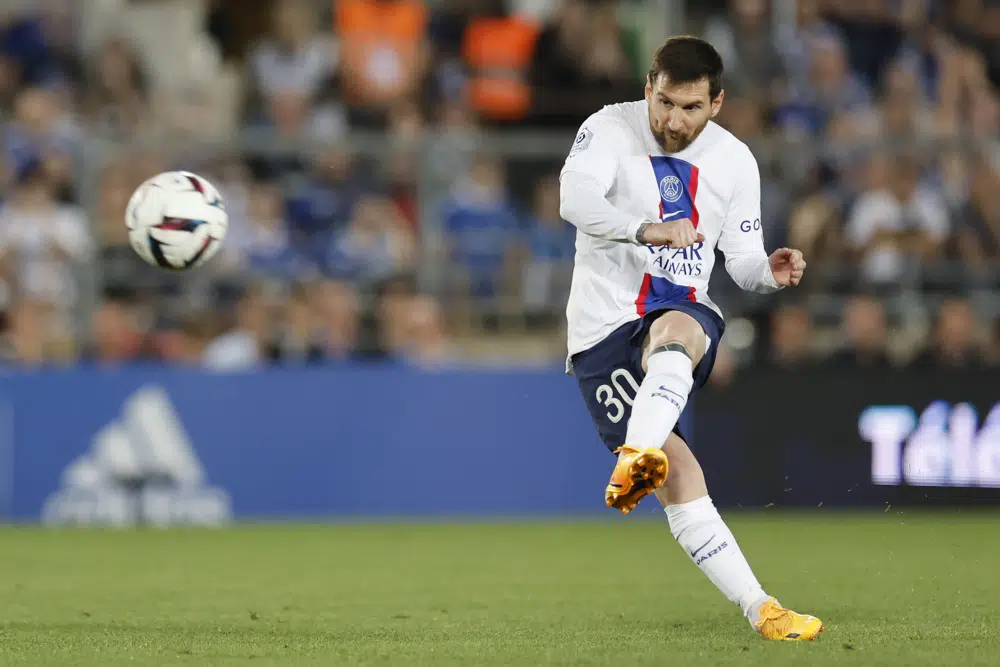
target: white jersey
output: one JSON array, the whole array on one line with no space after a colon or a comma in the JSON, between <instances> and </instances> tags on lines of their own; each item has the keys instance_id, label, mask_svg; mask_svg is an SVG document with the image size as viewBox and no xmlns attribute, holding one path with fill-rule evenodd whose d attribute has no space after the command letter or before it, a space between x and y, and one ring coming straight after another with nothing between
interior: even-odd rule
<instances>
[{"instance_id":1,"label":"white jersey","mask_svg":"<svg viewBox=\"0 0 1000 667\"><path fill-rule=\"evenodd\" d=\"M703 304L721 317L721 312L707 295L717 246L726 256L726 267L741 288L764 292L777 290L763 243L760 215L760 180L756 160L747 146L722 127L711 121L691 145L676 154L665 154L650 130L647 104L645 100L606 106L583 123L561 171L561 215L578 227L574 273L567 309L569 357L595 345L619 327L655 309L684 302ZM706 240L684 249L638 245L634 237L642 222L664 222L687 217Z\"/></svg>"}]
</instances>

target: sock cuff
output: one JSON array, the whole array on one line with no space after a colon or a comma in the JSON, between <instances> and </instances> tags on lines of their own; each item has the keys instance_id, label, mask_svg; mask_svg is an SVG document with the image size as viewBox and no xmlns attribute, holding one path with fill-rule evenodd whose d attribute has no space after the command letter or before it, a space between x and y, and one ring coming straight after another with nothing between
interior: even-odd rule
<instances>
[{"instance_id":1,"label":"sock cuff","mask_svg":"<svg viewBox=\"0 0 1000 667\"><path fill-rule=\"evenodd\" d=\"M712 521L721 518L710 496L706 495L690 502L665 506L664 510L672 533L675 537L692 525Z\"/></svg>"}]
</instances>

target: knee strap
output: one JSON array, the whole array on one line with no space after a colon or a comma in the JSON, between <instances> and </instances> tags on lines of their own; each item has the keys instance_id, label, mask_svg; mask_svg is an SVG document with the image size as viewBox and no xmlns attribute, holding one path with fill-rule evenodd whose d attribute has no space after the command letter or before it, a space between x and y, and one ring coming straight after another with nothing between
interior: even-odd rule
<instances>
[{"instance_id":1,"label":"knee strap","mask_svg":"<svg viewBox=\"0 0 1000 667\"><path fill-rule=\"evenodd\" d=\"M651 350L649 356L662 352L672 351L673 352L678 352L686 356L692 360L692 356L686 347L682 344L678 342L670 342L665 344L657 346Z\"/></svg>"}]
</instances>

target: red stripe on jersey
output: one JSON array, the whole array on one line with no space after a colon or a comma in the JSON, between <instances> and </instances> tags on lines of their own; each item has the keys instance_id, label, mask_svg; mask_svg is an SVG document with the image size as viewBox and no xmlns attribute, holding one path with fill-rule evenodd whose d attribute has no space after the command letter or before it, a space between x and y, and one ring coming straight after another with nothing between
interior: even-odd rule
<instances>
[{"instance_id":1,"label":"red stripe on jersey","mask_svg":"<svg viewBox=\"0 0 1000 667\"><path fill-rule=\"evenodd\" d=\"M646 303L651 287L652 276L647 273L644 275L642 284L639 293L635 302L636 307L636 311L639 316L644 316L646 312Z\"/></svg>"},{"instance_id":2,"label":"red stripe on jersey","mask_svg":"<svg viewBox=\"0 0 1000 667\"><path fill-rule=\"evenodd\" d=\"M691 302L697 302L696 295L695 291L696 291L694 286L688 286L688 292L687 299Z\"/></svg>"},{"instance_id":3,"label":"red stripe on jersey","mask_svg":"<svg viewBox=\"0 0 1000 667\"><path fill-rule=\"evenodd\" d=\"M691 212L690 219L694 228L697 229L699 221L699 215L696 202L696 197L699 178L699 168L693 164L691 167L690 181L688 184L689 195L691 204Z\"/></svg>"}]
</instances>

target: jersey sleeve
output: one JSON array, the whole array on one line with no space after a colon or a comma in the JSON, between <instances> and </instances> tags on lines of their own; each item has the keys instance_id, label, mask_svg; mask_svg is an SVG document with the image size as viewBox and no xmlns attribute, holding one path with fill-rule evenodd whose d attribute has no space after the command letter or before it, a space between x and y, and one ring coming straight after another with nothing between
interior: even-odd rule
<instances>
[{"instance_id":1,"label":"jersey sleeve","mask_svg":"<svg viewBox=\"0 0 1000 667\"><path fill-rule=\"evenodd\" d=\"M614 185L622 149L630 144L626 129L613 119L594 114L584 123L577 134L560 174L560 215L584 233L599 238L612 241L637 244L635 237L638 227L645 221L622 211L607 200L607 195Z\"/></svg>"},{"instance_id":2,"label":"jersey sleeve","mask_svg":"<svg viewBox=\"0 0 1000 667\"><path fill-rule=\"evenodd\" d=\"M734 161L734 167L737 171L734 187L718 242L718 247L725 256L727 271L736 283L744 290L766 293L781 289L774 278L763 240L760 201L760 177L758 165L748 148L742 158Z\"/></svg>"},{"instance_id":3,"label":"jersey sleeve","mask_svg":"<svg viewBox=\"0 0 1000 667\"><path fill-rule=\"evenodd\" d=\"M580 174L591 178L600 186L602 195L606 195L613 185L618 168L620 151L629 142L624 128L614 120L594 114L581 126L562 168L561 177L569 173Z\"/></svg>"}]
</instances>

